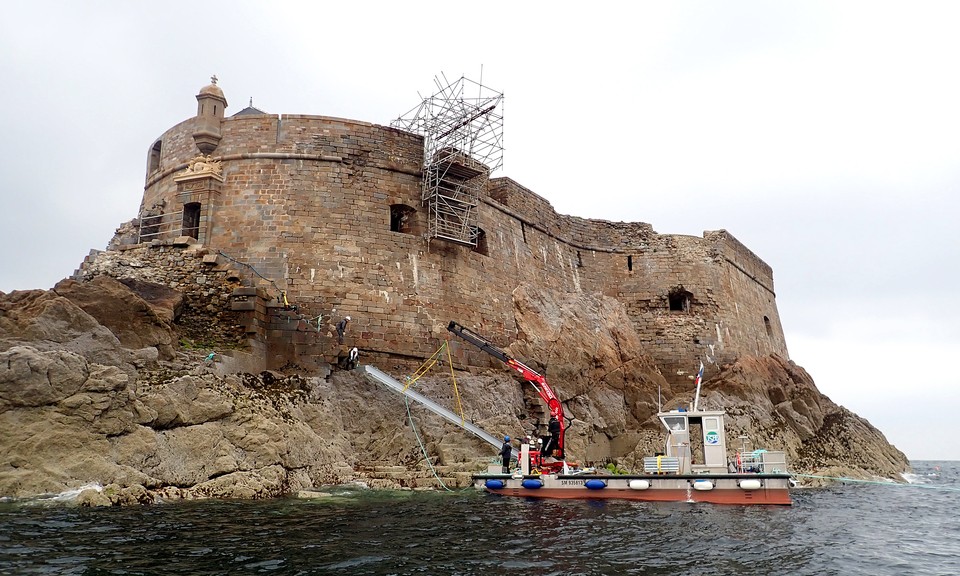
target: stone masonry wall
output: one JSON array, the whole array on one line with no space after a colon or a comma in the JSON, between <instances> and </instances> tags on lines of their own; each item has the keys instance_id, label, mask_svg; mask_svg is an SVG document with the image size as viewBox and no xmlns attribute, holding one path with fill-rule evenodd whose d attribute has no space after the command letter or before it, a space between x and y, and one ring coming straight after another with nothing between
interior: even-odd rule
<instances>
[{"instance_id":1,"label":"stone masonry wall","mask_svg":"<svg viewBox=\"0 0 960 576\"><path fill-rule=\"evenodd\" d=\"M80 281L104 274L120 280L129 279L155 283L177 290L184 295L184 308L179 317L179 330L185 338L182 345L206 348L245 348L247 334L242 324L242 318L230 310L231 295L240 285L240 278L236 270L228 266L216 266L216 258L210 258L206 249L184 243L158 243L150 245L128 246L91 255L73 277Z\"/></svg>"},{"instance_id":2,"label":"stone masonry wall","mask_svg":"<svg viewBox=\"0 0 960 576\"><path fill-rule=\"evenodd\" d=\"M353 319L343 348L356 345L367 355L414 360L430 356L449 335L444 327L452 318L504 346L516 338L511 292L522 283L571 292L601 292L624 302L637 329L672 383L686 383L699 358L725 363L740 354L787 353L774 299L772 270L726 231L706 232L704 238L656 234L649 224L591 220L557 214L547 200L505 177L491 180L478 214L486 242L481 251L390 229L390 205L402 204L414 209L410 230L427 230L426 209L420 203L421 140L418 136L364 122L316 116L251 115L225 119L221 124L222 140L212 156L223 165L222 189L207 208L212 228L205 248L237 263L245 284L258 287L277 299L282 292L307 317L322 315L332 323L349 314ZM168 210L179 210L174 178L198 152L190 136L196 125L190 119L163 133L160 168L147 175L143 206L165 200ZM281 339L271 350L285 350L270 361L273 366L302 362L304 355L340 356L344 351L328 341L314 345L280 330L270 330L266 340ZM482 366L493 364L493 360L465 345L453 347L461 362ZM689 310L669 311L667 294L680 286L691 294Z\"/></svg>"}]
</instances>

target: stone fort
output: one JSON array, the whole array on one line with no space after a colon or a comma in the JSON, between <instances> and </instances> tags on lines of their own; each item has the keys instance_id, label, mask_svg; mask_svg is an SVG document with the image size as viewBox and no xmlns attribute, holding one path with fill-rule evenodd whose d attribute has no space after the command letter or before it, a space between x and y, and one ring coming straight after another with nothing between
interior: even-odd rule
<instances>
[{"instance_id":1,"label":"stone fort","mask_svg":"<svg viewBox=\"0 0 960 576\"><path fill-rule=\"evenodd\" d=\"M558 214L546 199L507 177L490 178L491 167L457 146L434 147L415 131L332 117L268 114L251 106L227 117L227 99L215 80L197 93L197 114L166 130L148 148L145 186L136 230L113 248L178 255L164 261L183 270L176 284L180 290L210 293L213 277L230 289L220 304L236 313L263 368L330 366L347 352L330 328L343 317L351 316L348 346L358 346L365 361L390 360L418 363L432 354L447 337L446 324L454 319L504 347L517 338L512 293L521 283L564 292L601 293L622 302L646 348L669 382L689 388L689 379L678 376L706 357L723 364L743 355L788 354L776 305L772 269L726 230L708 231L701 237L656 233L650 224L605 221ZM491 358L461 346L459 359L474 366L492 365ZM193 253L196 266L183 263Z\"/></svg>"}]
</instances>

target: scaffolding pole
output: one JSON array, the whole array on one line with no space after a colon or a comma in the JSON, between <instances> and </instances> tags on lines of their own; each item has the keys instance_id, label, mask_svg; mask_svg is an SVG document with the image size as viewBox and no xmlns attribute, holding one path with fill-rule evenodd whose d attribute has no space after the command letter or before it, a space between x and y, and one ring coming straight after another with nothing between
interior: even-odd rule
<instances>
[{"instance_id":1,"label":"scaffolding pole","mask_svg":"<svg viewBox=\"0 0 960 576\"><path fill-rule=\"evenodd\" d=\"M442 75L434 79L438 92L422 100L419 105L391 123L392 127L421 135L424 140L424 161L421 187L422 201L428 212L428 236L470 246L476 248L480 235L477 208L490 174L502 166L503 144L503 94L464 77L451 83Z\"/></svg>"}]
</instances>

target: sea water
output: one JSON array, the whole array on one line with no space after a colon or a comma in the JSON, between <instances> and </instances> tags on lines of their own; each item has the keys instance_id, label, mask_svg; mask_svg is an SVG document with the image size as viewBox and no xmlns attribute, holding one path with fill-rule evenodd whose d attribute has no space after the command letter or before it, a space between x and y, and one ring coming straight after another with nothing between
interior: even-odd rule
<instances>
[{"instance_id":1,"label":"sea water","mask_svg":"<svg viewBox=\"0 0 960 576\"><path fill-rule=\"evenodd\" d=\"M144 575L165 574L315 574L380 575L435 574L599 575L603 574L954 575L960 574L960 520L955 512L960 496L960 462L915 462L909 484L842 483L829 488L795 490L793 507L599 501L561 501L500 497L471 490L420 492L371 491L358 488L333 488L331 497L307 500L169 502L155 505L111 508L82 508L49 499L0 503L0 574Z\"/></svg>"}]
</instances>

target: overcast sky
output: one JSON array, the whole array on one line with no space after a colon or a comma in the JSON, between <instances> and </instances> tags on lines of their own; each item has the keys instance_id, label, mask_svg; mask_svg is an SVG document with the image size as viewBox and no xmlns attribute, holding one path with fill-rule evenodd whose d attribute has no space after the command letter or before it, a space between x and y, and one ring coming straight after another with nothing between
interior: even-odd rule
<instances>
[{"instance_id":1,"label":"overcast sky","mask_svg":"<svg viewBox=\"0 0 960 576\"><path fill-rule=\"evenodd\" d=\"M250 102L269 113L329 115L387 124L436 90L435 76L474 78L504 93L504 164L501 172L549 200L558 212L589 218L650 222L658 233L702 235L704 230L727 229L773 268L778 304L792 359L809 371L824 394L868 419L912 459L960 459L960 444L951 440L960 407L960 299L957 286L960 261L960 32L960 2L789 2L636 2L606 8L603 3L309 2L57 2L36 0L5 4L0 22L0 291L50 287L73 272L90 249L104 249L118 225L137 216L149 148L160 133L196 113L195 93L216 73L233 115Z\"/></svg>"}]
</instances>

